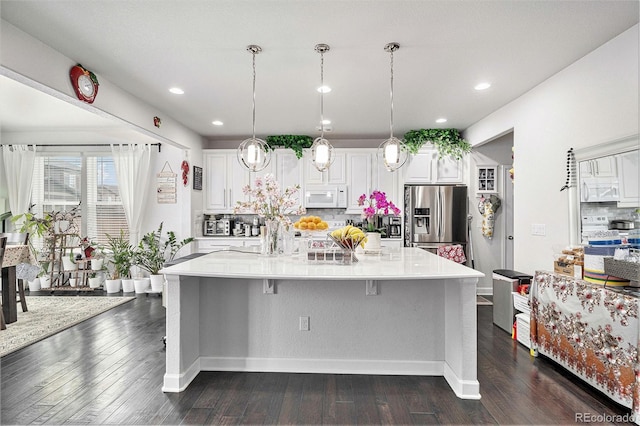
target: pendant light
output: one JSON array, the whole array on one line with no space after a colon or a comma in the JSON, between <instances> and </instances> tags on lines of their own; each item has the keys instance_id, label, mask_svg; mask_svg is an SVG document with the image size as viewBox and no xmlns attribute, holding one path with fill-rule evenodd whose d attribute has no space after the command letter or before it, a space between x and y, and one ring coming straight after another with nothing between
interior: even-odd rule
<instances>
[{"instance_id":1,"label":"pendant light","mask_svg":"<svg viewBox=\"0 0 640 426\"><path fill-rule=\"evenodd\" d=\"M390 136L391 137L382 142L378 149L378 157L381 157L385 167L389 171L393 172L400 168L406 161L407 157L407 149L403 142L399 139L393 136L393 85L394 81L393 66L393 53L399 49L399 43L392 42L385 45L384 50L390 53L390 67L391 71L390 76Z\"/></svg>"},{"instance_id":2,"label":"pendant light","mask_svg":"<svg viewBox=\"0 0 640 426\"><path fill-rule=\"evenodd\" d=\"M267 143L261 139L255 137L255 96L256 76L255 55L262 51L261 47L256 45L250 45L245 49L252 54L253 62L253 87L252 85L253 96L252 137L243 141L239 146L237 152L237 157L239 162L250 171L254 172L262 170L267 167L270 161L270 152Z\"/></svg>"},{"instance_id":3,"label":"pendant light","mask_svg":"<svg viewBox=\"0 0 640 426\"><path fill-rule=\"evenodd\" d=\"M326 44L317 44L315 47L315 51L321 54L321 91L320 124L321 136L315 139L311 147L312 159L312 163L318 171L323 171L328 169L332 163L334 159L333 147L328 140L324 138L324 123L323 110L324 106L323 102L324 94L324 76L323 72L324 66L324 53L328 52L331 48Z\"/></svg>"}]
</instances>

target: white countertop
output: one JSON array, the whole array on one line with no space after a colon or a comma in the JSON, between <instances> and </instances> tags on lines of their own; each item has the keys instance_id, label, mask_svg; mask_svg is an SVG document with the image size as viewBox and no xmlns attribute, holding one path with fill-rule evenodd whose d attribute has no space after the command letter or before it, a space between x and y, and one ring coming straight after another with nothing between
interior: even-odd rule
<instances>
[{"instance_id":1,"label":"white countertop","mask_svg":"<svg viewBox=\"0 0 640 426\"><path fill-rule=\"evenodd\" d=\"M463 278L475 278L484 277L483 273L417 248L401 248L397 249L383 248L382 253L373 255L358 253L359 262L349 265L343 265L327 262L309 262L299 255L271 257L261 255L256 248L231 248L213 252L160 270L162 274L208 277L244 278L259 279L346 280L377 280L400 279L405 280L422 279Z\"/></svg>"}]
</instances>

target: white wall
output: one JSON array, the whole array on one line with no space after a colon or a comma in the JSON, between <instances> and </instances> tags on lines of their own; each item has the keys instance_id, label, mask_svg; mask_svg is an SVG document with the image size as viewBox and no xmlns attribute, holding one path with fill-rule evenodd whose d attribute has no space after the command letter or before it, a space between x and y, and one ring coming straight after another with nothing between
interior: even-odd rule
<instances>
[{"instance_id":1,"label":"white wall","mask_svg":"<svg viewBox=\"0 0 640 426\"><path fill-rule=\"evenodd\" d=\"M0 23L0 37L2 41L2 48L0 52L0 66L46 87L48 92L55 92L55 96L76 106L120 121L122 125L153 137L163 144L161 153L152 169L152 183L149 204L144 221L151 229L162 221L170 225L180 239L195 234L191 225L194 221L194 213L202 209L202 192L190 190L191 182L189 188L184 188L180 183L179 201L176 205L155 204L155 188L153 180L166 159L170 159L174 171L181 177L180 162L185 159L185 149L191 165L202 166L202 149L203 141L201 137L164 114L156 108L124 91L100 75L100 70L92 70L97 74L100 84L99 94L92 105L88 105L76 99L69 77L69 70L80 58L71 59L20 30L2 19ZM157 129L153 124L153 116L162 117L162 125ZM6 184L0 181L4 189L0 188L0 194L6 193Z\"/></svg>"},{"instance_id":2,"label":"white wall","mask_svg":"<svg viewBox=\"0 0 640 426\"><path fill-rule=\"evenodd\" d=\"M477 208L481 197L477 194L478 186L476 178L476 166L492 166L507 165L507 171L512 162L511 157L513 142L513 133L508 134L481 146L475 147L470 155L469 192L469 212L472 216L471 224L471 238L473 250L474 268L484 273L485 277L478 279L477 294L492 294L493 290L492 272L496 269L505 269L502 247L505 241L505 236L504 232L506 208L504 191L502 189L504 185L512 185L511 181L505 182L499 172L498 180L497 195L502 201L502 205L495 214L494 236L490 239L484 236L481 231L482 215Z\"/></svg>"},{"instance_id":3,"label":"white wall","mask_svg":"<svg viewBox=\"0 0 640 426\"><path fill-rule=\"evenodd\" d=\"M566 179L566 152L570 147L581 148L621 138L638 132L639 26L636 25L479 122L466 129L463 136L475 146L513 129L515 153L514 214L514 235L518 243L515 247L514 269L532 274L535 270L552 268L553 246L569 244L567 191L559 192ZM545 224L546 236L531 236L531 224Z\"/></svg>"}]
</instances>

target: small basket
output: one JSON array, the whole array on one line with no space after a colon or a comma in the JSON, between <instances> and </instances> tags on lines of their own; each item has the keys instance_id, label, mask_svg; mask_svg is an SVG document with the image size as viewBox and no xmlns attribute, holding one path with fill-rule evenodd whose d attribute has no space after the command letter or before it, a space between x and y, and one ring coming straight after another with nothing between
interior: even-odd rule
<instances>
[{"instance_id":1,"label":"small basket","mask_svg":"<svg viewBox=\"0 0 640 426\"><path fill-rule=\"evenodd\" d=\"M604 257L604 270L605 274L612 276L623 278L628 280L637 282L640 281L640 263L625 261L621 260L617 260L612 257Z\"/></svg>"}]
</instances>

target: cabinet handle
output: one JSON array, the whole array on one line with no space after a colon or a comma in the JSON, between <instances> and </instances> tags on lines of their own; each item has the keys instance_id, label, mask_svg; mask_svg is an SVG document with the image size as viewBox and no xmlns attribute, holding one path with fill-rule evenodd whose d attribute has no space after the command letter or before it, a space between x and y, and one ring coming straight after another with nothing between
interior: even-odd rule
<instances>
[{"instance_id":1,"label":"cabinet handle","mask_svg":"<svg viewBox=\"0 0 640 426\"><path fill-rule=\"evenodd\" d=\"M227 202L226 199L226 189L223 189L223 203L226 207Z\"/></svg>"}]
</instances>

